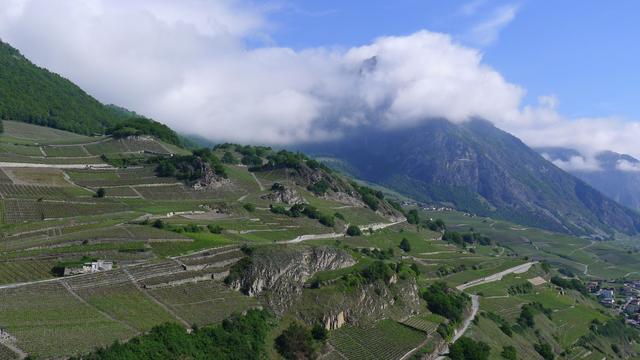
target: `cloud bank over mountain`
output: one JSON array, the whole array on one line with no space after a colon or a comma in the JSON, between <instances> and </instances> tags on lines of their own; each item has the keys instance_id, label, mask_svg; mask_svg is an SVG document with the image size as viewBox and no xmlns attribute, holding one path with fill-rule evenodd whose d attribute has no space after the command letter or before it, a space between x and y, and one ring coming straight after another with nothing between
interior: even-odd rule
<instances>
[{"instance_id":1,"label":"cloud bank over mountain","mask_svg":"<svg viewBox=\"0 0 640 360\"><path fill-rule=\"evenodd\" d=\"M640 135L640 124L616 119L567 119L557 112L557 99L551 96L542 97L536 106L524 106L525 89L509 82L497 71L484 63L481 52L455 42L450 36L425 30L404 36L384 36L364 45L347 49L328 47L297 50L272 44L268 34L274 26L268 17L273 8L251 6L241 1L113 1L99 0L59 1L37 0L0 0L0 37L14 45L35 62L71 79L104 102L119 104L168 124L181 132L201 135L213 140L281 144L329 139L341 136L344 130L367 123L385 127L411 126L430 118L445 118L458 123L475 117L489 120L533 146L566 146L588 154L607 149L640 156L640 145L635 141ZM508 12L509 22L516 13Z\"/></svg>"}]
</instances>

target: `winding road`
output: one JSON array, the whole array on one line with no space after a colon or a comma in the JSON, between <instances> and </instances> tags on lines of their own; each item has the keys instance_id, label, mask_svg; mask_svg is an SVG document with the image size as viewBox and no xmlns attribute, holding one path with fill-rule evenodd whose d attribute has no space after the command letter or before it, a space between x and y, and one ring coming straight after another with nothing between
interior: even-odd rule
<instances>
[{"instance_id":1,"label":"winding road","mask_svg":"<svg viewBox=\"0 0 640 360\"><path fill-rule=\"evenodd\" d=\"M533 261L510 268L489 276L470 281L457 287L458 290L463 291L471 287L495 281L499 281L506 275L513 273L519 274L527 272L538 261ZM471 311L465 319L464 319L462 327L459 328L450 342L443 350L436 360L445 360L449 351L449 345L454 343L463 336L470 326L471 323L478 313L480 304L478 295L471 295L472 305ZM422 347L425 343L422 343L404 355L400 360L405 360Z\"/></svg>"}]
</instances>

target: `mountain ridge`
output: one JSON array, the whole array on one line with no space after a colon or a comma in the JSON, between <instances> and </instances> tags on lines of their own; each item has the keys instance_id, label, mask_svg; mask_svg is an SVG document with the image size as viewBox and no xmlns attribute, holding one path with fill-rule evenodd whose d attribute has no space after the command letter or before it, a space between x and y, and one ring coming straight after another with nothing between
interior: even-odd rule
<instances>
[{"instance_id":1,"label":"mountain ridge","mask_svg":"<svg viewBox=\"0 0 640 360\"><path fill-rule=\"evenodd\" d=\"M598 152L590 161L583 153L573 149L553 147L535 149L546 158L585 182L621 204L635 210L640 210L640 161L632 156L611 151ZM582 164L589 162L594 163L584 167L578 167L572 166L572 161L576 161Z\"/></svg>"},{"instance_id":2,"label":"mountain ridge","mask_svg":"<svg viewBox=\"0 0 640 360\"><path fill-rule=\"evenodd\" d=\"M635 234L640 228L640 216L601 194L590 186L547 161L517 138L497 128L487 121L477 120L456 124L443 119L434 119L412 128L384 130L371 128L358 130L358 135L344 137L349 141L341 140L315 145L300 146L301 150L320 156L330 156L344 161L358 170L365 180L381 184L425 202L449 203L460 209L486 216L494 216L533 226L539 226L551 230L581 235L611 236L615 231Z\"/></svg>"}]
</instances>

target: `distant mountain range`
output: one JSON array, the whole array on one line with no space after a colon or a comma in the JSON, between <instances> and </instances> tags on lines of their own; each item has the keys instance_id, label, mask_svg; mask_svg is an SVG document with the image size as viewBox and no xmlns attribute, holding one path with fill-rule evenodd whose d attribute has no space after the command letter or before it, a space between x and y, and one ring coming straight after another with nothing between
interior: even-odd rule
<instances>
[{"instance_id":1,"label":"distant mountain range","mask_svg":"<svg viewBox=\"0 0 640 360\"><path fill-rule=\"evenodd\" d=\"M515 137L495 127L489 122L478 120L457 124L444 120L431 120L413 128L382 130L375 128L362 128L340 140L321 144L300 146L301 150L324 158L328 164L346 171L365 180L380 184L424 202L448 203L459 209L486 216L499 217L523 224L579 235L609 235L616 231L635 233L640 230L640 215L608 198L589 185L555 166Z\"/></svg>"},{"instance_id":2,"label":"distant mountain range","mask_svg":"<svg viewBox=\"0 0 640 360\"><path fill-rule=\"evenodd\" d=\"M609 197L630 208L640 211L640 161L632 156L609 151L599 153L591 158L573 149L561 148L538 148L537 151L550 161L594 187Z\"/></svg>"}]
</instances>

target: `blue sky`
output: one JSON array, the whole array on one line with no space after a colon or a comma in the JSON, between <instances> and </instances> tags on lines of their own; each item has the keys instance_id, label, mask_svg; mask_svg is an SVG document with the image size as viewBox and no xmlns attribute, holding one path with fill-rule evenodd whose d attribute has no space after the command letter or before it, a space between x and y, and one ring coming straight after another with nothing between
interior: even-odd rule
<instances>
[{"instance_id":1,"label":"blue sky","mask_svg":"<svg viewBox=\"0 0 640 360\"><path fill-rule=\"evenodd\" d=\"M468 46L480 49L484 54L484 62L499 71L508 81L523 86L527 91L526 103L532 103L540 95L556 95L559 100L559 110L568 117L583 117L618 116L629 119L640 120L640 71L637 66L640 62L640 27L638 20L640 1L629 0L609 1L578 0L480 1L407 0L379 1L302 0L292 2L271 16L277 27L271 36L278 45L300 48L323 46L336 46L349 47L367 44L377 37L389 35L405 35L423 29L451 34L458 41ZM501 8L513 6L517 9L514 18L502 27L495 41L486 44L473 38L473 30L477 25L493 20Z\"/></svg>"}]
</instances>

